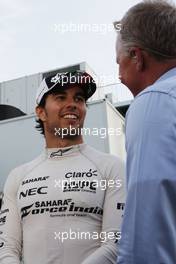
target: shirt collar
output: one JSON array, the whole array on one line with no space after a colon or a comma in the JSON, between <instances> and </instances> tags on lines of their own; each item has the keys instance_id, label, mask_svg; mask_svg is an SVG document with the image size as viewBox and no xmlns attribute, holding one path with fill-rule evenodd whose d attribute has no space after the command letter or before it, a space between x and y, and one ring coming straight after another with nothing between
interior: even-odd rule
<instances>
[{"instance_id":1,"label":"shirt collar","mask_svg":"<svg viewBox=\"0 0 176 264\"><path fill-rule=\"evenodd\" d=\"M138 98L140 96L145 93L149 91L152 91L154 85L159 83L159 82L170 78L174 76L176 76L176 67L175 67L171 69L162 75L151 85L147 87L138 94L134 99Z\"/></svg>"},{"instance_id":2,"label":"shirt collar","mask_svg":"<svg viewBox=\"0 0 176 264\"><path fill-rule=\"evenodd\" d=\"M83 143L82 144L67 146L69 147L59 148L45 148L45 156L49 159L56 159L60 158L74 155L79 153L86 145L87 144Z\"/></svg>"},{"instance_id":3,"label":"shirt collar","mask_svg":"<svg viewBox=\"0 0 176 264\"><path fill-rule=\"evenodd\" d=\"M157 83L164 80L174 76L176 76L176 67L175 67L171 69L165 73L161 76L159 76L161 77L154 82Z\"/></svg>"}]
</instances>

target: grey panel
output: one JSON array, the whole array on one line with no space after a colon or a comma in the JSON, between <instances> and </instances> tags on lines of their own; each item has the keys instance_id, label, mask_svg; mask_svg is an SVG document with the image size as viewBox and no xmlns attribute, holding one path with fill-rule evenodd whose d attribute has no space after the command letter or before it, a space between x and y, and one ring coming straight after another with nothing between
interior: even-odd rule
<instances>
[{"instance_id":1,"label":"grey panel","mask_svg":"<svg viewBox=\"0 0 176 264\"><path fill-rule=\"evenodd\" d=\"M1 191L7 176L12 169L19 165L29 161L36 157L41 151L44 145L42 136L34 128L35 124L35 120L34 116L29 117L23 117L8 121L0 121L0 136L1 134L0 141L1 150L0 161L0 191Z\"/></svg>"},{"instance_id":2,"label":"grey panel","mask_svg":"<svg viewBox=\"0 0 176 264\"><path fill-rule=\"evenodd\" d=\"M22 111L26 113L27 109L26 108L26 78L24 77L25 78L21 78L5 82L2 83L3 95L2 102L0 103L14 106L18 108Z\"/></svg>"}]
</instances>

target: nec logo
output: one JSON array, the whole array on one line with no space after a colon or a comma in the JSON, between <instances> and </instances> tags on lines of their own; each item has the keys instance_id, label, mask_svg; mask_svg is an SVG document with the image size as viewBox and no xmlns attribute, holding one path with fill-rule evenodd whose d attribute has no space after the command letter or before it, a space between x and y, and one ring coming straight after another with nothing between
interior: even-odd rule
<instances>
[{"instance_id":1,"label":"nec logo","mask_svg":"<svg viewBox=\"0 0 176 264\"><path fill-rule=\"evenodd\" d=\"M39 194L39 195L42 194L47 194L47 192L43 190L49 188L46 186L43 187L35 188L27 189L26 191L22 192L20 192L19 199L24 198L28 196L33 196Z\"/></svg>"}]
</instances>

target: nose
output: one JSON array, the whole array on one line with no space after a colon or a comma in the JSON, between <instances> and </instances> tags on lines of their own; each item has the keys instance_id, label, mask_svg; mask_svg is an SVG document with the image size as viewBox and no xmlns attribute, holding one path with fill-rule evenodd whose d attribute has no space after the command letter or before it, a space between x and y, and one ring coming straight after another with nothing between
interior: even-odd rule
<instances>
[{"instance_id":1,"label":"nose","mask_svg":"<svg viewBox=\"0 0 176 264\"><path fill-rule=\"evenodd\" d=\"M74 99L75 98L68 98L66 104L66 108L76 110L77 108L77 104Z\"/></svg>"}]
</instances>

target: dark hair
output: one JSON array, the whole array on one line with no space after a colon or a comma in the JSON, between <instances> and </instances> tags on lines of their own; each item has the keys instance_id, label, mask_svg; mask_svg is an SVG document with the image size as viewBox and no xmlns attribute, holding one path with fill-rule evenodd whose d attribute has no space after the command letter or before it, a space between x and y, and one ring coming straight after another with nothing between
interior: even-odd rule
<instances>
[{"instance_id":1,"label":"dark hair","mask_svg":"<svg viewBox=\"0 0 176 264\"><path fill-rule=\"evenodd\" d=\"M44 128L43 121L41 119L37 118L36 117L36 121L35 119L36 123L35 128L41 133L39 134L45 135L44 132ZM44 108L46 103L46 99L49 94L49 92L45 94L41 100L40 104L37 106Z\"/></svg>"},{"instance_id":2,"label":"dark hair","mask_svg":"<svg viewBox=\"0 0 176 264\"><path fill-rule=\"evenodd\" d=\"M47 92L42 98L38 106L44 108L46 103L46 98L47 100L48 95L52 94L56 94L60 92L61 90L60 88L58 91L58 87L54 87L52 90ZM44 125L42 120L38 118L35 119L36 123L35 128L41 133L39 134L45 135L44 130ZM84 94L85 98L85 102L87 102L87 101L88 97L87 99L85 92ZM69 87L71 86L68 86L61 89L65 90ZM86 105L87 107L87 104Z\"/></svg>"}]
</instances>

